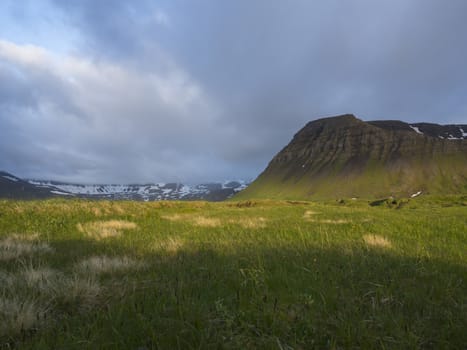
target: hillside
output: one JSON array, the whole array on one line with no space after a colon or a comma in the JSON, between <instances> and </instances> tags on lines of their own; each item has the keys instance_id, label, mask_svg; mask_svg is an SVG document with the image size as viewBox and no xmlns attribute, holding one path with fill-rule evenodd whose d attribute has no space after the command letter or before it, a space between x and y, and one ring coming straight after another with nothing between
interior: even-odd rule
<instances>
[{"instance_id":1,"label":"hillside","mask_svg":"<svg viewBox=\"0 0 467 350\"><path fill-rule=\"evenodd\" d=\"M43 187L32 184L15 176L11 174L6 172L0 171L0 198L19 199L38 199L54 197L61 193L55 188L51 187Z\"/></svg>"},{"instance_id":2,"label":"hillside","mask_svg":"<svg viewBox=\"0 0 467 350\"><path fill-rule=\"evenodd\" d=\"M329 199L345 197L357 197L372 198L392 196L409 196L419 193L444 194L463 193L467 191L467 125L441 125L425 123L410 124L399 121L381 121L365 122L352 115L348 114L335 117L319 119L309 123L294 136L291 142L274 157L260 176L244 191L235 198L280 198Z\"/></svg>"}]
</instances>

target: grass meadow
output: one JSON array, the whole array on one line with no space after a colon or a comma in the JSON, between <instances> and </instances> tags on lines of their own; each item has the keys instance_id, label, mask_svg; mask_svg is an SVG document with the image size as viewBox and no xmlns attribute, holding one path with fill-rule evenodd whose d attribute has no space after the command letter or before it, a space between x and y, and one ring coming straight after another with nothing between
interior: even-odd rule
<instances>
[{"instance_id":1,"label":"grass meadow","mask_svg":"<svg viewBox=\"0 0 467 350\"><path fill-rule=\"evenodd\" d=\"M21 201L0 201L0 348L11 349L322 349L466 349L467 343L467 197L421 197L394 204L383 202L371 207L366 200L349 200L338 202L258 201L234 201L219 203L195 202L118 202L75 200Z\"/></svg>"}]
</instances>

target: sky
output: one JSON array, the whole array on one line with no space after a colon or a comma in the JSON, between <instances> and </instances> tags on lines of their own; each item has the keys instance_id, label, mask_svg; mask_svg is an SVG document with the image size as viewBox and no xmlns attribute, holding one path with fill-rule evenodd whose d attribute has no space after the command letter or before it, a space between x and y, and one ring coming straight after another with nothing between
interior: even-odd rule
<instances>
[{"instance_id":1,"label":"sky","mask_svg":"<svg viewBox=\"0 0 467 350\"><path fill-rule=\"evenodd\" d=\"M127 183L172 182L196 183L234 179L253 180L306 122L323 117L351 113L364 120L389 119L446 124L467 123L467 0L237 0L233 1L203 0L132 1L116 0L1 0L0 8L0 169L21 177L83 183Z\"/></svg>"}]
</instances>

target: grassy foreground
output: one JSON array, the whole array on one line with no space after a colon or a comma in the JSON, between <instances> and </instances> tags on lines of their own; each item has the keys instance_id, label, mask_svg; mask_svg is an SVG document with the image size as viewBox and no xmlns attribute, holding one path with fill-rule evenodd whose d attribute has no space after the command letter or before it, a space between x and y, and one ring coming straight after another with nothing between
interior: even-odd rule
<instances>
[{"instance_id":1,"label":"grassy foreground","mask_svg":"<svg viewBox=\"0 0 467 350\"><path fill-rule=\"evenodd\" d=\"M363 200L323 203L274 201L210 203L198 202L99 202L71 200L32 201L0 201L0 348L47 349L348 349L356 348L407 349L461 349L467 346L467 197L416 198L402 206L370 206Z\"/></svg>"}]
</instances>

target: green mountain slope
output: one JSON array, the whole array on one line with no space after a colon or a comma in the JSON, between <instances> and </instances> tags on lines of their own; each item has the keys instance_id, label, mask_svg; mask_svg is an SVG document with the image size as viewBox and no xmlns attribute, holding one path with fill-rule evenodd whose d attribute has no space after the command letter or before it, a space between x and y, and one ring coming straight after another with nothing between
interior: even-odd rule
<instances>
[{"instance_id":1,"label":"green mountain slope","mask_svg":"<svg viewBox=\"0 0 467 350\"><path fill-rule=\"evenodd\" d=\"M357 197L372 198L388 196L409 196L418 192L436 194L467 193L467 154L466 125L453 125L445 126L424 123L411 125L398 121L363 122L351 114L321 119L310 122L294 136L293 140L275 156L261 175L245 190L235 198L279 198L302 199L326 199L344 197Z\"/></svg>"}]
</instances>

